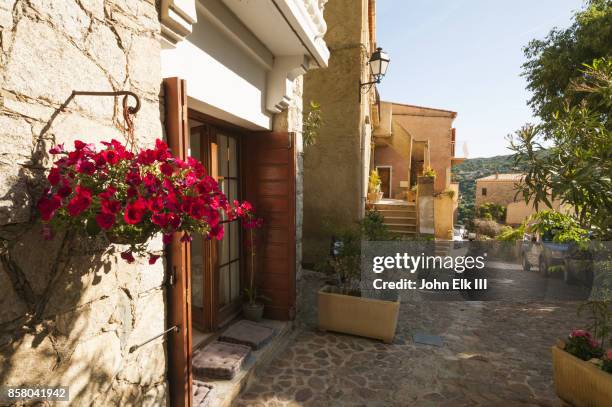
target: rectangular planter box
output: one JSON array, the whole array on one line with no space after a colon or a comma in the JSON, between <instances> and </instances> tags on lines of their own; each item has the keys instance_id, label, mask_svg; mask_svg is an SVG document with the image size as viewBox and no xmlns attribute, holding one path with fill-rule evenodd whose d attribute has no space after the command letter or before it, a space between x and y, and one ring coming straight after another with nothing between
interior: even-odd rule
<instances>
[{"instance_id":1,"label":"rectangular planter box","mask_svg":"<svg viewBox=\"0 0 612 407\"><path fill-rule=\"evenodd\" d=\"M577 407L587 406L592 407L599 407L610 406L612 402L612 375L599 369L591 363L582 360L568 353L556 346L552 346L552 351L555 389L557 394L561 399L570 404Z\"/></svg>"},{"instance_id":2,"label":"rectangular planter box","mask_svg":"<svg viewBox=\"0 0 612 407\"><path fill-rule=\"evenodd\" d=\"M323 287L318 293L318 313L319 329L345 333L382 340L386 343L391 343L395 335L399 311L399 301L388 301L352 296L333 292L332 287Z\"/></svg>"}]
</instances>

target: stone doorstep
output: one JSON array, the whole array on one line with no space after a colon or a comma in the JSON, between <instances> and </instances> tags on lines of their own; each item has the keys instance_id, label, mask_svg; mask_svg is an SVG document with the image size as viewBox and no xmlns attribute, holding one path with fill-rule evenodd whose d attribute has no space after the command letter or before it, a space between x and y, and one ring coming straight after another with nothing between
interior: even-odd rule
<instances>
[{"instance_id":1,"label":"stone doorstep","mask_svg":"<svg viewBox=\"0 0 612 407\"><path fill-rule=\"evenodd\" d=\"M232 380L206 380L206 382L214 386L214 392L213 397L210 401L210 406L221 407L230 407L234 401L244 389L248 387L249 382L255 378L257 371L264 367L273 360L276 355L286 347L293 331L293 322L289 321L264 320L260 322L275 329L276 335L263 348L256 351L252 351L241 369Z\"/></svg>"}]
</instances>

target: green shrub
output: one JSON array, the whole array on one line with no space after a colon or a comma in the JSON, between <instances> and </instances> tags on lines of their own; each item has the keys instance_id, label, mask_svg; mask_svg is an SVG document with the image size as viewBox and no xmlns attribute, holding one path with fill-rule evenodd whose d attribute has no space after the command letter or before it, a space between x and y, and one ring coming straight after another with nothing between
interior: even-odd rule
<instances>
[{"instance_id":1,"label":"green shrub","mask_svg":"<svg viewBox=\"0 0 612 407\"><path fill-rule=\"evenodd\" d=\"M494 220L501 223L505 222L507 208L503 205L487 202L478 207L476 211L477 217L488 220Z\"/></svg>"}]
</instances>

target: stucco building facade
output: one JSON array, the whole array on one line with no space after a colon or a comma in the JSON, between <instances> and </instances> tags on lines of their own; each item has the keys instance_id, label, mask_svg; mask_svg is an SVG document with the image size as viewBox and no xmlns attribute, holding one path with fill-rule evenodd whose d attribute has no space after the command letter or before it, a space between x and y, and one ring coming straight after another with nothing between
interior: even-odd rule
<instances>
[{"instance_id":1,"label":"stucco building facade","mask_svg":"<svg viewBox=\"0 0 612 407\"><path fill-rule=\"evenodd\" d=\"M506 216L505 223L509 225L518 225L535 213L539 210L546 209L541 205L537 210L533 202L525 202L522 196L517 194L518 188L525 174L514 173L510 174L495 174L485 177L476 180L475 201L476 208L486 203L494 203L506 207ZM570 213L571 209L567 206L562 204L557 198L551 202L553 210Z\"/></svg>"},{"instance_id":2,"label":"stucco building facade","mask_svg":"<svg viewBox=\"0 0 612 407\"><path fill-rule=\"evenodd\" d=\"M320 104L322 122L315 145L308 147L304 154L304 202L303 257L304 262L311 265L323 260L328 253L332 230L349 227L363 217L367 192L367 183L370 165L371 139L371 106L375 96L375 87L360 89L358 84L371 81L368 64L369 56L375 49L375 0L336 0L325 5L325 18L328 28L325 40L331 52L328 68L309 72L304 81L304 104L314 101Z\"/></svg>"},{"instance_id":3,"label":"stucco building facade","mask_svg":"<svg viewBox=\"0 0 612 407\"><path fill-rule=\"evenodd\" d=\"M385 198L403 200L418 206L418 229L421 234L429 234L441 239L449 239L452 232L458 204L458 184L451 181L451 167L461 162L462 158L455 157L456 132L452 124L458 113L448 110L383 101L379 103L380 118L373 131L374 143L373 165L383 180L382 188ZM435 174L433 184L420 182L420 178L428 168Z\"/></svg>"},{"instance_id":4,"label":"stucco building facade","mask_svg":"<svg viewBox=\"0 0 612 407\"><path fill-rule=\"evenodd\" d=\"M43 240L35 206L46 184L46 173L52 162L47 150L60 142L71 148L76 138L93 144L113 138L125 140L120 97L71 95L73 91L133 91L142 103L133 123L136 142L141 147L153 145L156 138L165 137L177 156L193 155L205 162L204 140L235 160L234 168L246 168L238 175L223 177L222 168L213 168L227 195L254 200L268 225L264 233L271 235L262 251L275 259L276 268L267 265L271 259L261 255L262 279L259 286L264 293L271 280L278 288L267 311L272 318L289 319L295 314L296 277L300 262L302 188L301 153L302 76L311 69L326 67L329 55L323 36L326 29L323 11L326 1L296 0L245 2L237 0L133 1L10 1L0 3L0 287L0 385L29 385L69 386L72 405L191 405L191 331L196 328L214 330L238 311L245 262L239 249L225 268L218 263L205 267L207 250L217 250L203 241L164 247L160 237L149 242L149 250L161 254L163 259L152 266L143 258L130 265L119 258L120 246L111 245L104 237L87 238L74 231L57 231L54 240ZM208 283L205 277L224 276L235 283L232 290ZM242 245L239 235L228 230L228 244ZM159 336L173 325L181 329ZM204 299L217 302L195 304Z\"/></svg>"}]
</instances>

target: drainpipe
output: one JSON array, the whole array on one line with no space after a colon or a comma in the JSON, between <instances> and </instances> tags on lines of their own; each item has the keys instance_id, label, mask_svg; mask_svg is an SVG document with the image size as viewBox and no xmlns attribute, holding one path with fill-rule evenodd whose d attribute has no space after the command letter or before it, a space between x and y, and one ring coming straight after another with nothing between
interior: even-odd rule
<instances>
[{"instance_id":1,"label":"drainpipe","mask_svg":"<svg viewBox=\"0 0 612 407\"><path fill-rule=\"evenodd\" d=\"M370 147L371 141L368 144L368 140L371 140L371 131L370 119L367 114L363 124L361 141L360 146L361 166L360 205L360 218L365 217L365 208L367 200L367 187L369 172L370 158L367 154L369 151L365 149Z\"/></svg>"}]
</instances>

